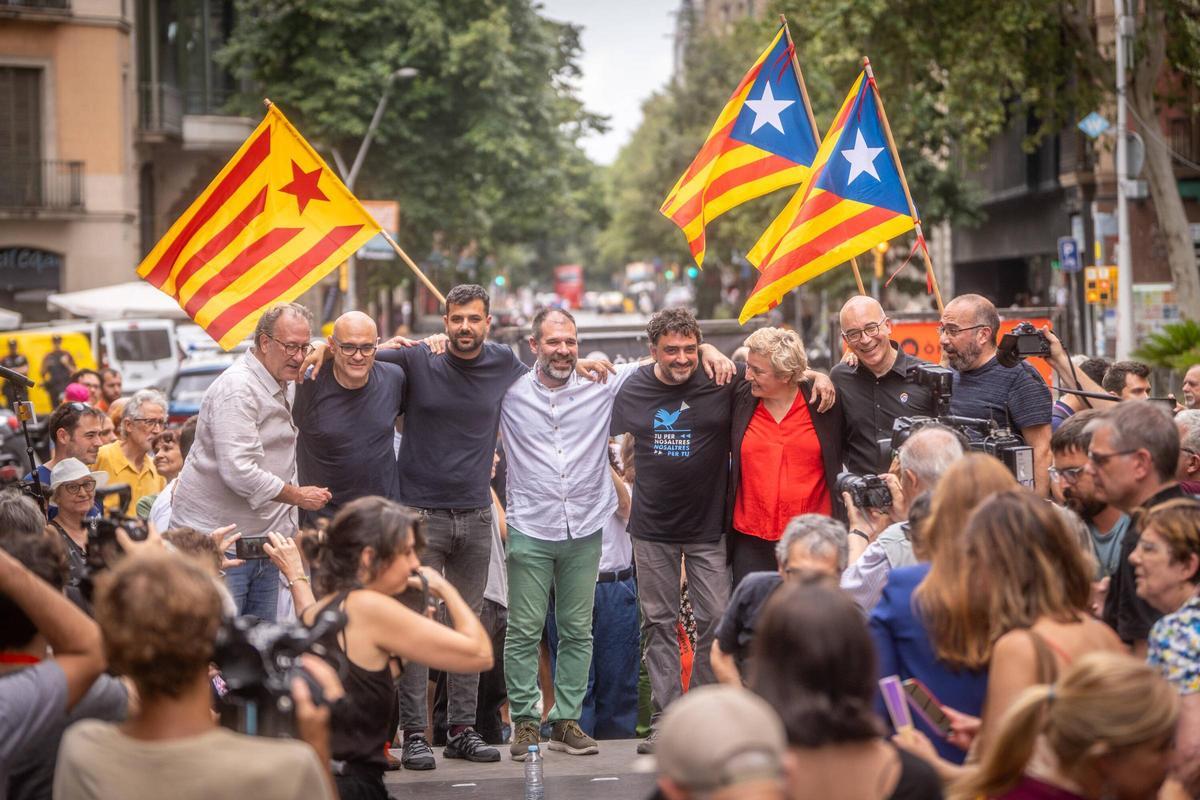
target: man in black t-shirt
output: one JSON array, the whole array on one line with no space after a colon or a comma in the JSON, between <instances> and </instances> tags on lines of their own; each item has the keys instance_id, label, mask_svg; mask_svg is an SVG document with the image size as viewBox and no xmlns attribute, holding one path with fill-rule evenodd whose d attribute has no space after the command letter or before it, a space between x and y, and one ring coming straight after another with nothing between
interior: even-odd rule
<instances>
[{"instance_id":1,"label":"man in black t-shirt","mask_svg":"<svg viewBox=\"0 0 1200 800\"><path fill-rule=\"evenodd\" d=\"M732 403L737 380L720 387L698 368L701 331L692 314L681 307L655 313L647 327L652 363L639 367L618 392L612 415L611 434L630 433L634 438L635 485L628 529L633 541L645 643L645 662L650 676L654 726L667 706L680 695L680 656L675 628L680 599L681 563L685 557L688 582L698 633L690 686L716 682L708 659L716 624L727 603L730 589L723 536L724 506L729 470ZM640 753L653 752L655 732L638 747Z\"/></svg>"},{"instance_id":2,"label":"man in black t-shirt","mask_svg":"<svg viewBox=\"0 0 1200 800\"><path fill-rule=\"evenodd\" d=\"M1023 360L1012 368L1000 364L996 358L999 317L993 304L981 295L967 294L955 298L945 307L939 327L939 343L949 366L955 371L950 409L953 415L981 419L990 419L1017 432L1033 450L1035 489L1043 498L1049 495L1048 471L1051 459L1050 441L1053 400L1049 387L1033 367Z\"/></svg>"},{"instance_id":3,"label":"man in black t-shirt","mask_svg":"<svg viewBox=\"0 0 1200 800\"><path fill-rule=\"evenodd\" d=\"M351 311L336 319L328 343L333 361L313 379L297 384L292 416L297 428L297 468L301 484L327 487L333 497L319 512L303 512L306 522L317 516L331 517L354 498L376 495L398 500L397 464L393 446L395 418L402 413L405 388L404 369L394 364L376 363L375 354L379 339L376 323L363 312Z\"/></svg>"}]
</instances>

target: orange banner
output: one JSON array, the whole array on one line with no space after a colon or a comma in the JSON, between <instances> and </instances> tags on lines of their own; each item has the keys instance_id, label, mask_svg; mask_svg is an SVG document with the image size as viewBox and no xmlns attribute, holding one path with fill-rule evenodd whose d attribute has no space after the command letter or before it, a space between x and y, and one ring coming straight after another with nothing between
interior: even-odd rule
<instances>
[{"instance_id":1,"label":"orange banner","mask_svg":"<svg viewBox=\"0 0 1200 800\"><path fill-rule=\"evenodd\" d=\"M891 320L891 337L907 353L935 364L941 362L941 354L937 329L939 323L935 321L901 321ZM1048 384L1052 385L1052 370L1043 358L1027 359ZM1001 320L999 335L1009 332L1022 320ZM1030 318L1029 322L1039 329L1044 325L1050 324L1050 320L1043 318Z\"/></svg>"}]
</instances>

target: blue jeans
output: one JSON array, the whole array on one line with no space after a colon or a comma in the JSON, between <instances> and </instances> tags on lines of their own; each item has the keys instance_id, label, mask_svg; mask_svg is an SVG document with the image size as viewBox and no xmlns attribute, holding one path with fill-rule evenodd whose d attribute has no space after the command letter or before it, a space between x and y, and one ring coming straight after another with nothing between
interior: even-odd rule
<instances>
[{"instance_id":1,"label":"blue jeans","mask_svg":"<svg viewBox=\"0 0 1200 800\"><path fill-rule=\"evenodd\" d=\"M254 559L236 567L229 568L225 572L226 585L236 605L238 614L253 616L265 621L276 622L279 587L279 571L269 559Z\"/></svg>"},{"instance_id":2,"label":"blue jeans","mask_svg":"<svg viewBox=\"0 0 1200 800\"><path fill-rule=\"evenodd\" d=\"M638 685L640 654L640 638L636 580L632 577L622 581L596 583L592 620L593 641L592 658L586 693L579 722L585 733L598 739L634 738L638 714ZM551 653L552 667L556 667L557 628L553 611L547 617L548 639Z\"/></svg>"}]
</instances>

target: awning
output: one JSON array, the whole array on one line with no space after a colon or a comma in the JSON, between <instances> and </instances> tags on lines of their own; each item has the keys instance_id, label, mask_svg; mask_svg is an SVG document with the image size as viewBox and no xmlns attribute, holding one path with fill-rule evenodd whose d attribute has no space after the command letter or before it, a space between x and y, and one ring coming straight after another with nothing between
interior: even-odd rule
<instances>
[{"instance_id":1,"label":"awning","mask_svg":"<svg viewBox=\"0 0 1200 800\"><path fill-rule=\"evenodd\" d=\"M57 309L78 317L96 320L105 320L135 318L170 318L183 319L187 316L174 299L144 281L135 281L98 288L67 293L50 294L46 302L50 309Z\"/></svg>"}]
</instances>

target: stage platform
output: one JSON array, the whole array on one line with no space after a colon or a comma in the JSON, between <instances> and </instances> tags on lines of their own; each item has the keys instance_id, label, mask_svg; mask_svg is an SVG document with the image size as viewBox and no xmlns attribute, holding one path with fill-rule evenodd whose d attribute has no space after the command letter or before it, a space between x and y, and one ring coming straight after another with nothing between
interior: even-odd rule
<instances>
[{"instance_id":1,"label":"stage platform","mask_svg":"<svg viewBox=\"0 0 1200 800\"><path fill-rule=\"evenodd\" d=\"M639 759L644 765L649 759L636 755L637 739L600 741L600 754L588 756L574 756L548 750L543 741L545 792L546 800L645 800L654 792L655 775L637 770ZM468 761L442 758L440 747L434 748L438 768L428 771L397 771L385 773L385 782L390 796L399 800L449 800L453 798L484 798L500 800L519 800L523 797L524 765L509 758L508 745L501 746L502 759L499 763L479 764Z\"/></svg>"}]
</instances>

